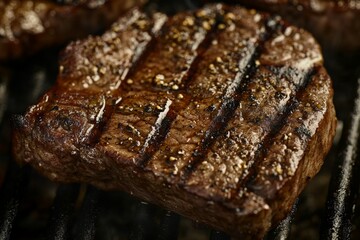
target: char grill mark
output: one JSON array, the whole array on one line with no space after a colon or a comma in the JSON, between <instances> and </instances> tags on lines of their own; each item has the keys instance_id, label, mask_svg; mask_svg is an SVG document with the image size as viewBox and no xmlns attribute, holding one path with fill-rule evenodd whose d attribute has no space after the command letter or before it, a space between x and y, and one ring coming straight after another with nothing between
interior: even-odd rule
<instances>
[{"instance_id":1,"label":"char grill mark","mask_svg":"<svg viewBox=\"0 0 360 240\"><path fill-rule=\"evenodd\" d=\"M67 50L71 52L74 48L79 50L80 54L65 54L64 65L71 66L75 61L76 71L68 67L68 73L62 72L58 81L60 86L64 86L70 91L84 91L88 94L98 95L105 99L105 110L100 119L92 127L88 128L89 136L87 143L94 146L97 144L117 105L125 95L121 92L122 85L129 84L128 76L133 74L136 70L139 63L146 55L153 44L157 36L161 31L164 24L167 19L165 15L159 13L149 17L144 13L138 10L134 10L126 16L113 25L111 29L101 37L95 37L81 43L74 43L75 46L70 45ZM70 55L70 59L66 58Z\"/></svg>"},{"instance_id":2,"label":"char grill mark","mask_svg":"<svg viewBox=\"0 0 360 240\"><path fill-rule=\"evenodd\" d=\"M254 16L243 10L231 11L226 10L222 14L223 20L217 26L218 30L212 43L202 56L202 60L192 78L192 80L189 84L187 93L192 99L191 103L184 109L180 110L164 142L154 156L150 159L147 169L157 175L165 177L169 181L176 181L176 179L185 179L191 172L193 168L204 154L215 139L231 115L232 111L236 106L234 99L235 93L241 85L246 83L245 76L249 73L251 62L267 34L265 27L265 23L266 19L258 19L258 21L247 21L246 18L252 19Z\"/></svg>"},{"instance_id":3,"label":"char grill mark","mask_svg":"<svg viewBox=\"0 0 360 240\"><path fill-rule=\"evenodd\" d=\"M314 46L314 42L302 43L303 39L291 42L295 35L288 30L274 26L277 31L265 43L261 53L255 61L256 65L255 73L251 76L252 80L238 94L240 105L236 110L234 115L220 136L211 147L189 178L185 187L191 192L198 195L220 201L233 198L244 193L240 190L247 178L252 176L254 169L262 158L258 156L265 143L271 141L269 140L284 123L297 102L297 97L307 85L308 80L311 76L312 69L322 61L317 57L321 50ZM303 44L314 49L307 63L302 62ZM268 56L269 52L279 52L279 54ZM289 61L288 54L294 57Z\"/></svg>"},{"instance_id":4,"label":"char grill mark","mask_svg":"<svg viewBox=\"0 0 360 240\"><path fill-rule=\"evenodd\" d=\"M160 36L157 38L148 55L142 59L139 65L133 75L128 78L133 83L128 85L123 86L123 90L130 91L135 91L145 89L152 91L164 91L173 90L174 92L185 86L188 76L196 66L196 60L202 53L206 47L209 36L215 24L217 7L214 4L212 7L208 7L193 14L177 15L169 19L166 23Z\"/></svg>"},{"instance_id":5,"label":"char grill mark","mask_svg":"<svg viewBox=\"0 0 360 240\"><path fill-rule=\"evenodd\" d=\"M50 143L51 148L66 161L72 157L79 157L85 144L92 145L96 144L104 126L111 115L114 103L120 101L116 97L115 92L122 83L121 75L124 79L141 57L150 43L153 36L157 35L167 17L162 14L156 14L150 18L138 10L134 9L113 25L111 30L102 37L91 37L87 41L73 43L65 51L61 60L60 73L56 86L44 96L41 102L30 110L29 116L35 114L35 118L28 118L32 121L24 124L33 124L37 130L33 137L34 141L41 145L46 142ZM58 142L65 143L69 148L65 149L63 144L55 144ZM48 156L50 166L52 157ZM28 150L35 152L37 148ZM39 159L44 158L39 155ZM45 155L50 153L41 153Z\"/></svg>"},{"instance_id":6,"label":"char grill mark","mask_svg":"<svg viewBox=\"0 0 360 240\"><path fill-rule=\"evenodd\" d=\"M230 199L240 183L245 178L255 161L254 157L263 140L270 131L274 123L288 102L290 97L296 91L288 80L281 81L280 77L271 72L264 67L259 67L252 77L253 79L240 94L240 104L235 111L234 115L230 120L227 126L214 144L191 175L187 183L188 190L205 197L210 197L220 201L226 198ZM276 94L281 91L281 86L292 91L286 92L281 99L276 99ZM268 81L272 81L283 82L275 89ZM262 88L266 88L266 95L261 95ZM222 192L218 191L222 188Z\"/></svg>"},{"instance_id":7,"label":"char grill mark","mask_svg":"<svg viewBox=\"0 0 360 240\"><path fill-rule=\"evenodd\" d=\"M261 64L272 66L268 69L278 76L278 77L291 80L289 88L293 91L283 109L278 109L278 115L277 119L275 118L267 134L259 144L259 148L254 157L253 167L248 167L248 173L243 177L243 181L239 181L237 189L241 188L249 182L252 182L257 174L258 168L263 168L263 160L268 153L268 148L275 141L273 137L278 137L285 125L289 124L289 120L294 113L292 112L302 108L299 103L304 100L302 95L308 92L310 87L308 87L312 78L319 77L324 78L321 68L322 61L320 48L316 44L309 34L300 30L301 35L291 27L287 27L282 30L283 34L276 35L265 44L265 50L263 55L258 59ZM256 188L261 189L266 187L265 181L261 184L258 180ZM283 98L284 94L281 91L275 95L275 98ZM273 169L277 169L277 176L282 171L277 165ZM324 91L329 91L329 86L318 88ZM263 194L259 194L266 199L270 198ZM279 85L271 83L274 87ZM285 133L284 138L289 138ZM322 86L316 83L317 87ZM298 121L302 121L301 117ZM277 186L273 190L278 189ZM254 190L250 186L249 189ZM238 194L237 190L234 194ZM324 109L328 109L326 106ZM309 134L307 137L310 138ZM253 192L258 193L258 191Z\"/></svg>"},{"instance_id":8,"label":"char grill mark","mask_svg":"<svg viewBox=\"0 0 360 240\"><path fill-rule=\"evenodd\" d=\"M116 23L112 25L111 29L102 36L96 37L91 37L84 41L70 44L63 55L62 61L62 66L60 66L60 76L58 82L59 86L67 88L70 91L86 91L90 93L105 93L109 95L118 89L131 72L135 69L138 62L150 47L155 36L157 36L163 24L166 20L166 16L159 14L155 14L151 19L144 13L138 10L134 10L121 19ZM72 53L76 48L76 54Z\"/></svg>"},{"instance_id":9,"label":"char grill mark","mask_svg":"<svg viewBox=\"0 0 360 240\"><path fill-rule=\"evenodd\" d=\"M206 48L208 38L215 24L217 4L197 12L193 15L187 15L175 16L167 21L160 34L155 40L150 53L142 58L139 64L126 80L126 84L122 85L117 93L123 100L114 108L119 110L114 111L106 126L98 146L105 152L123 161L132 161L144 167L166 135L171 123L176 116L177 110L185 108L189 101L187 94L182 90L187 81L191 77L194 70L197 66L196 60ZM124 113L124 109L131 110ZM131 127L134 131L129 131Z\"/></svg>"},{"instance_id":10,"label":"char grill mark","mask_svg":"<svg viewBox=\"0 0 360 240\"><path fill-rule=\"evenodd\" d=\"M332 96L331 84L325 70L320 68L315 71L316 75L312 75L306 89L298 94L298 104L291 112L283 125L268 144L267 149L262 155L262 161L253 168L252 176L243 185L259 196L263 197L270 207L274 209L280 208L281 203L274 199L281 199L284 203L291 199L295 199L298 193L304 188L306 181L301 181L300 174L308 180L321 168L322 161L312 161L316 156L316 150L310 145L315 143L320 151L327 153L330 149L332 139L316 135L317 130L325 134L334 134L335 130L335 119L329 119L329 115L335 115L335 111L330 99L326 96ZM272 221L274 223L285 217L283 212L273 212ZM324 119L331 122L326 125L320 119ZM291 208L289 203L287 209Z\"/></svg>"},{"instance_id":11,"label":"char grill mark","mask_svg":"<svg viewBox=\"0 0 360 240\"><path fill-rule=\"evenodd\" d=\"M296 97L293 101L294 104L292 110L290 107L287 115L286 120L272 137L266 140L264 145L267 150L263 152L261 157L262 161L253 168L253 175L246 184L252 191L266 199L273 199L276 190L280 189L285 183L287 178L289 178L295 174L295 170L299 169L299 161L304 153L307 141L314 135L319 126L321 116L323 116L328 108L326 98L331 92L331 87L329 81L326 81L327 76L323 69L317 69L308 75L308 82L305 87L298 92ZM307 164L305 161L300 164ZM301 187L295 184L294 187ZM314 80L315 76L319 78Z\"/></svg>"},{"instance_id":12,"label":"char grill mark","mask_svg":"<svg viewBox=\"0 0 360 240\"><path fill-rule=\"evenodd\" d=\"M138 92L130 92L123 97L119 105L117 105L110 119L107 124L106 129L101 136L98 146L109 154L113 154L120 153L116 156L123 162L129 161L132 162L138 162L144 157L145 151L148 151L147 148L152 146L154 136L160 132L168 120L168 113L173 102L171 95L164 93L157 93L157 94L145 91L140 91Z\"/></svg>"}]
</instances>

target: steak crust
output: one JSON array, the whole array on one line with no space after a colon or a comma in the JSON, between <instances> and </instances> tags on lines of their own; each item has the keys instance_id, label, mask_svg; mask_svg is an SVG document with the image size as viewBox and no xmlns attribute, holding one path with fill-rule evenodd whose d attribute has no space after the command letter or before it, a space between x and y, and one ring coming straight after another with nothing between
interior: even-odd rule
<instances>
[{"instance_id":1,"label":"steak crust","mask_svg":"<svg viewBox=\"0 0 360 240\"><path fill-rule=\"evenodd\" d=\"M239 3L249 7L278 14L291 23L304 28L311 32L321 44L322 46L333 50L351 52L356 51L360 51L360 1L356 0L286 0L225 0L225 2L232 3Z\"/></svg>"},{"instance_id":2,"label":"steak crust","mask_svg":"<svg viewBox=\"0 0 360 240\"><path fill-rule=\"evenodd\" d=\"M14 59L33 54L45 48L58 45L64 44L72 40L84 37L90 34L96 33L108 27L123 13L130 8L145 2L144 0L110 0L100 1L96 0L70 1L60 4L63 1L47 0L2 0L0 3L0 61L5 60Z\"/></svg>"},{"instance_id":3,"label":"steak crust","mask_svg":"<svg viewBox=\"0 0 360 240\"><path fill-rule=\"evenodd\" d=\"M38 104L30 108L26 114L14 117L13 152L18 164L28 163L50 179L61 182L86 182L103 189L122 189L146 201L151 202L243 239L261 239L272 225L278 224L286 215L308 180L318 172L331 145L335 130L336 120L332 99L333 93L330 79L322 65L322 57L318 45L307 31L288 25L277 17L236 7L217 4L207 6L197 11L181 13L171 17L158 13L150 16L136 9L121 18L102 36L75 42L68 46L62 56L59 76L56 85L45 94Z\"/></svg>"}]
</instances>

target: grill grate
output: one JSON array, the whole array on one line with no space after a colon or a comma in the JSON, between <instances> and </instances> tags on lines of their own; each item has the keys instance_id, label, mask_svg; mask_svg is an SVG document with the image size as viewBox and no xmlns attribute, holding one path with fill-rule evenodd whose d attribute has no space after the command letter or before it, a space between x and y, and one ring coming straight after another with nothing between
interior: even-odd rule
<instances>
[{"instance_id":1,"label":"grill grate","mask_svg":"<svg viewBox=\"0 0 360 240\"><path fill-rule=\"evenodd\" d=\"M16 216L17 216L19 204L24 192L27 185L26 182L28 174L28 169L21 169L12 162L11 162L6 178L0 192L1 199L0 200L0 239L3 240L10 239L11 234Z\"/></svg>"},{"instance_id":2,"label":"grill grate","mask_svg":"<svg viewBox=\"0 0 360 240\"><path fill-rule=\"evenodd\" d=\"M279 240L283 240L288 239L290 234L291 228L291 224L293 220L294 216L295 213L297 208L298 200L297 200L292 209L290 213L274 230L270 231L268 238L269 239Z\"/></svg>"},{"instance_id":3,"label":"grill grate","mask_svg":"<svg viewBox=\"0 0 360 240\"><path fill-rule=\"evenodd\" d=\"M360 78L358 81L357 96L354 103L354 108L351 119L349 130L346 137L346 144L341 156L334 167L333 176L330 183L330 188L327 201L326 208L327 209L322 230L322 239L350 239L350 236L352 228L351 219L354 212L355 197L359 188L359 181L355 177L355 173L359 171L358 153L360 145L360 141L359 137L360 131Z\"/></svg>"},{"instance_id":4,"label":"grill grate","mask_svg":"<svg viewBox=\"0 0 360 240\"><path fill-rule=\"evenodd\" d=\"M77 239L90 240L95 238L95 226L96 220L98 216L98 205L97 207L100 191L96 189L93 187L89 186L87 189L86 193L81 209L78 219L74 228L75 229L74 234L74 239Z\"/></svg>"},{"instance_id":5,"label":"grill grate","mask_svg":"<svg viewBox=\"0 0 360 240\"><path fill-rule=\"evenodd\" d=\"M79 189L78 185L60 185L57 191L55 201L54 199L54 204L51 210L50 221L49 220L47 239L52 239L56 240L61 239L68 239L70 235L70 231L72 212L75 204Z\"/></svg>"},{"instance_id":6,"label":"grill grate","mask_svg":"<svg viewBox=\"0 0 360 240\"><path fill-rule=\"evenodd\" d=\"M165 216L161 225L160 231L158 235L157 240L161 240L176 239L178 234L178 228L179 224L180 216L172 212L167 212L165 215Z\"/></svg>"},{"instance_id":7,"label":"grill grate","mask_svg":"<svg viewBox=\"0 0 360 240\"><path fill-rule=\"evenodd\" d=\"M164 240L169 239L200 239L223 240L230 239L226 234L193 223L172 212L166 212L151 205L138 202L129 196L118 193L102 192L90 186L68 185L55 185L40 177L30 169L18 167L10 158L10 119L12 114L24 112L27 106L33 104L40 95L53 84L57 71L57 49L52 52L36 56L35 60L13 63L7 66L0 67L0 122L1 126L0 153L0 239L38 239L39 235L43 239L115 239L129 239L133 240L150 239ZM360 79L356 85L355 79L357 67L360 63L359 56L341 56L325 52L328 68L334 80L335 94L335 102L340 123L344 122L345 129L348 129L339 144L342 153L331 170L331 162L323 170L328 176L332 170L332 177L329 187L326 208L321 229L321 239L350 239L352 224L351 220L358 191L359 185L355 178L358 168L358 154L360 126ZM267 238L279 240L291 238L304 239L310 238L297 236L305 217L301 217L304 200L309 197L305 191L293 208L291 214L275 229L270 232ZM156 8L171 14L186 9L193 9L197 7L196 2L191 0L175 1L158 0L150 2L147 7L150 11ZM31 209L35 206L29 204L29 196L33 196L34 182L47 182L46 187L40 186L41 191L49 191L48 196L55 196L54 200L50 197L45 201L53 201L52 208L46 208L45 215L37 206L35 214ZM34 216L39 223L34 231L33 225L27 227L26 223L33 220ZM338 155L336 146L330 155L329 160ZM350 112L349 105L354 105L354 109L351 119L347 119ZM354 89L358 89L357 97L347 93ZM322 215L323 206L315 212L317 216ZM311 184L317 184L316 179ZM311 239L316 239L316 234Z\"/></svg>"}]
</instances>

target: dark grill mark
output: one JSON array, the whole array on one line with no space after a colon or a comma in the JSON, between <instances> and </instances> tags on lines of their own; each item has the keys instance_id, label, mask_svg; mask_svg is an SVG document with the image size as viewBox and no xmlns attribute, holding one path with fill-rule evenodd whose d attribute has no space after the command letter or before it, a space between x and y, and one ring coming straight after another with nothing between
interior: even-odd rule
<instances>
[{"instance_id":1,"label":"dark grill mark","mask_svg":"<svg viewBox=\"0 0 360 240\"><path fill-rule=\"evenodd\" d=\"M314 68L312 68L303 72L303 76L302 79L304 79L300 85L296 85L297 89L295 95L291 97L291 98L287 103L283 111L273 125L272 129L268 135L261 144L262 148L266 148L268 143L272 142L273 135L274 136L275 136L284 124L287 118L298 105L299 103L299 98L305 90L311 79L317 72Z\"/></svg>"},{"instance_id":2,"label":"dark grill mark","mask_svg":"<svg viewBox=\"0 0 360 240\"><path fill-rule=\"evenodd\" d=\"M300 97L306 89L311 79L317 72L313 67L307 71L303 71L303 81L301 81L302 84L298 86L295 95L291 97L284 108L284 112L280 114L273 124L272 130L268 133L260 144L255 156L254 161L254 165L249 170L249 172L246 177L242 181L237 184L237 190L232 194L236 195L244 185L248 186L252 190L251 184L252 180L256 178L255 173L256 169L260 163L266 153L266 151L273 142L275 137L284 125L287 119L294 110L294 109L298 107Z\"/></svg>"},{"instance_id":3,"label":"dark grill mark","mask_svg":"<svg viewBox=\"0 0 360 240\"><path fill-rule=\"evenodd\" d=\"M107 127L107 125L116 108L117 103L121 101L122 95L119 86L124 84L126 77L133 74L136 70L143 57L147 55L149 50L154 43L154 39L161 30L160 26L165 16L157 15L151 18L136 9L127 15L112 26L112 34L106 32L103 37L95 37L85 40L84 43L73 43L72 48L78 48L79 56L68 56L64 60L64 66L60 66L60 76L57 84L66 89L65 93L58 93L54 90L45 104L57 104L53 108L58 109L62 106L70 107L69 106L84 102L89 102L85 104L88 127L88 131L83 139L85 144L95 147ZM121 42L124 46L119 51L118 46ZM79 116L79 120L85 120L84 116ZM134 51L127 55L126 51ZM127 36L123 35L126 30ZM91 95L90 100L87 95Z\"/></svg>"},{"instance_id":4,"label":"dark grill mark","mask_svg":"<svg viewBox=\"0 0 360 240\"><path fill-rule=\"evenodd\" d=\"M208 8L204 11L204 15L200 16L199 12L193 16L189 15L178 19L175 17L168 20L158 37L156 37L149 53L141 58L138 65L134 69L133 74L129 75L126 81L129 84L123 84L117 94L125 99L129 96L136 96L137 92L142 91L145 98L159 94L158 99L153 99L154 106L139 106L143 111L134 112L133 116L140 119L144 112L149 112L153 108L159 110L158 115L151 118L145 121L146 126L143 130L144 135L138 138L142 147L131 150L135 156L134 160L142 166L146 166L149 159L165 137L169 129L172 122L176 116L175 111L183 108L189 103L190 99L182 89L191 78L197 67L198 62L197 60L206 49L210 43L210 36L214 30L215 23L210 23L216 14L215 9ZM179 60L181 68L174 68ZM110 118L108 125L113 125L112 120ZM134 121L129 118L128 120L123 119L122 121ZM145 125L138 124L139 128ZM165 96L167 103L163 102ZM122 105L121 101L116 107ZM163 61L159 66L158 61ZM134 137L129 137L132 141ZM135 153L139 150L139 154ZM173 48L175 49L169 52Z\"/></svg>"},{"instance_id":5,"label":"dark grill mark","mask_svg":"<svg viewBox=\"0 0 360 240\"><path fill-rule=\"evenodd\" d=\"M172 123L176 117L178 112L189 104L191 100L187 93L183 91L178 92L176 97L179 98L179 94L181 94L183 101L177 104L176 102L171 106L169 112L164 119L161 126L156 130L156 134L149 140L149 145L143 151L142 157L139 158L142 159L139 163L144 169L148 163L153 155L158 149L163 142L170 129ZM190 84L191 80L194 75L197 68L200 62L202 55L210 45L211 41L214 37L217 24L215 24L212 28L206 35L204 39L199 45L196 58L192 61L191 65L186 67L182 67L180 70L185 72L182 82L184 83L182 88L186 89L187 85ZM209 106L209 111L215 106Z\"/></svg>"},{"instance_id":6,"label":"dark grill mark","mask_svg":"<svg viewBox=\"0 0 360 240\"><path fill-rule=\"evenodd\" d=\"M200 147L196 151L197 155L194 156L194 160L186 170L186 174L182 183L186 183L188 190L199 195L210 194L212 199L217 200L216 196L212 194L211 188L222 190L223 195L227 194L227 186L215 186L216 180L216 176L209 176L201 178L202 174L199 172L209 172L212 167L210 163L205 160L207 160L206 156L214 143L223 139L219 140L219 136L223 136L229 122L234 116L235 110L239 107L240 99L247 89L250 82L253 80L254 74L258 69L256 62L262 51L265 42L273 35L278 23L274 25L269 23L275 20L271 18L266 20L266 31L255 46L253 52L249 55L249 59L246 60L242 59L242 67L239 73L236 77L242 80L234 80L238 83L236 87L230 86L226 92L223 98L224 98L222 105L217 115L214 119L210 127L207 131ZM222 144L226 144L230 147L235 144L231 139L225 137L225 142ZM225 172L227 170L219 166L215 166L215 171ZM214 154L218 154L214 152L211 157L216 158ZM229 94L229 89L233 92ZM197 171L197 176L195 176L195 171ZM225 175L221 178L226 179ZM255 98L254 96L254 101L258 101ZM216 144L221 144L220 142Z\"/></svg>"},{"instance_id":7,"label":"dark grill mark","mask_svg":"<svg viewBox=\"0 0 360 240\"><path fill-rule=\"evenodd\" d=\"M228 122L233 116L235 109L239 106L239 101L236 96L241 94L255 70L255 60L257 57L259 55L262 43L266 41L266 37L268 34L267 32L264 37L260 41L257 46L254 46L254 49L246 59L242 59L238 66L243 66L243 68L239 70L239 72L234 80L235 85L230 85L227 89L224 97L223 98L223 102L215 118L213 119L209 129L206 131L205 136L201 143L200 147L196 149L193 155L194 159L187 167L185 170L183 181L186 182L195 169L201 162L206 155L209 148L222 132L223 133L226 127Z\"/></svg>"},{"instance_id":8,"label":"dark grill mark","mask_svg":"<svg viewBox=\"0 0 360 240\"><path fill-rule=\"evenodd\" d=\"M218 66L222 66L223 60L218 56L215 61L220 64L211 63L207 66L210 73L205 74L215 74L219 71L235 71L234 75L229 82L222 83L224 86L216 86L213 93L206 93L206 91L211 91L211 87L203 87L207 90L202 90L201 84L216 84L216 80L200 81L199 79L189 82L188 89L188 94L192 96L192 101L183 112L179 111L177 119L173 124L176 130L172 129L167 138L167 142L164 142L151 161L147 169L157 172L157 169L161 169L158 174L163 174L175 177L179 172L182 181L185 181L204 156L211 145L217 138L224 128L231 117L239 102L235 97L236 93L243 83L245 86L255 67L255 60L259 50L268 37L269 37L268 27L264 32L250 34L251 29L247 34L253 38L257 37L257 43L245 38L244 41L248 43L238 50L230 49L234 54L238 54L235 59L239 59L234 69L226 64L224 70ZM174 145L174 141L179 141L172 137L181 134L181 128L177 129L179 122L187 122L183 130L193 132L192 136L188 136L193 139L186 142L180 142ZM204 124L201 119L195 120L192 124L190 119L195 117L203 111L208 112L205 117ZM185 150L185 154L179 154L178 151L183 151L182 147L186 148L187 142L192 145L199 145L190 151ZM211 42L219 41L220 31ZM234 24L243 24L241 20L234 20ZM224 16L226 17L233 13L225 11ZM189 116L183 116L180 114L186 114L189 113ZM221 26L222 22L219 22L217 27ZM208 115L210 119L207 127ZM197 74L201 74L201 68ZM233 60L229 64L234 64ZM205 66L199 65L200 68ZM266 22L270 22L269 18ZM226 49L226 45L222 46ZM201 139L200 142L196 139Z\"/></svg>"},{"instance_id":9,"label":"dark grill mark","mask_svg":"<svg viewBox=\"0 0 360 240\"><path fill-rule=\"evenodd\" d=\"M188 190L198 195L203 196L210 197L216 200L222 201L226 198L235 198L247 177L252 175L252 170L261 157L258 157L266 147L263 146L269 141L269 136L276 134L289 114L297 105L296 95L300 93L296 90L305 88L313 71L309 75L306 71L301 71L297 69L285 71L286 67L270 67L266 66L257 67L255 66L261 54L263 45L261 45L256 56L252 60L252 65L247 76L238 90L236 97L225 102L217 117L214 119L213 124L207 132L205 139L200 148L196 149L194 159L195 164L190 165L187 169L186 182ZM281 88L282 84L272 83L275 91L272 106L277 100L279 107L270 112L270 117L263 113L256 113L263 110L256 108L260 103L256 91L253 87L267 86L264 83L258 82L253 86L249 85L254 81L259 81L258 77L266 79L266 69L276 76L276 81L287 81L289 85L286 89L292 89L290 95L294 96L287 101L288 92L281 92ZM233 114L243 99L248 107L240 111L241 115L236 117L245 118L245 123L250 126L247 134L238 130L227 129L227 125L230 120L234 121ZM216 141L222 141L228 149L230 157L237 157L243 159L233 166L226 162L228 160L232 162L237 162L233 159L227 159L226 153L223 153L225 147L221 146L221 142ZM273 24L262 43L268 42L272 35L277 36L274 32L278 32L280 27ZM261 139L258 143L251 138L251 125L255 125L263 130L255 133ZM252 150L247 149L239 150L233 145L242 146L249 146L254 145ZM242 134L245 138L234 136L225 136L232 132ZM259 89L268 93L272 92L264 89ZM245 112L252 109L256 112ZM223 164L216 163L216 159ZM256 71L259 75L253 76ZM226 154L218 157L217 154ZM218 190L223 190L221 195ZM265 109L268 108L265 102ZM235 176L236 172L240 174ZM235 152L238 156L233 155ZM237 127L236 123L233 127ZM245 162L245 166L241 164Z\"/></svg>"}]
</instances>

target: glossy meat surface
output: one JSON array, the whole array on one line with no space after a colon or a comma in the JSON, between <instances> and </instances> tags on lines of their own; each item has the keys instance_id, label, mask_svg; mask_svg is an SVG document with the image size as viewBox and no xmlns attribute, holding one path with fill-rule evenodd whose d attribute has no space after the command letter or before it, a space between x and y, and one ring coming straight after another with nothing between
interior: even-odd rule
<instances>
[{"instance_id":1,"label":"glossy meat surface","mask_svg":"<svg viewBox=\"0 0 360 240\"><path fill-rule=\"evenodd\" d=\"M86 182L104 189L122 189L142 199L162 206L243 239L261 239L270 227L284 218L307 181L318 172L331 145L337 121L332 100L333 92L330 79L323 67L320 48L310 34L298 28L284 24L279 18L238 7L231 7L218 4L207 6L197 11L182 13L169 17L159 13L150 16L135 9L120 19L102 37L93 37L70 44L63 54L57 83L44 97L24 115L14 118L14 155L19 163L28 163L53 180L64 182Z\"/></svg>"}]
</instances>

